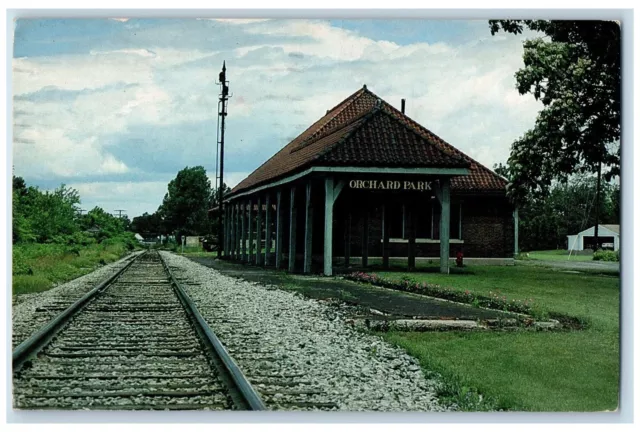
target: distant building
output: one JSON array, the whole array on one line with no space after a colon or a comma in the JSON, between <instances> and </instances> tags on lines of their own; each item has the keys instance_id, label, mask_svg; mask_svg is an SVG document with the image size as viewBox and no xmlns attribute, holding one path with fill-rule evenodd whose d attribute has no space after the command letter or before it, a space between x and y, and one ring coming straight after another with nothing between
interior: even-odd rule
<instances>
[{"instance_id":1,"label":"distant building","mask_svg":"<svg viewBox=\"0 0 640 432\"><path fill-rule=\"evenodd\" d=\"M141 234L135 233L134 236L139 242L143 242L144 240L143 236L139 235Z\"/></svg>"},{"instance_id":2,"label":"distant building","mask_svg":"<svg viewBox=\"0 0 640 432\"><path fill-rule=\"evenodd\" d=\"M598 238L601 248L606 249L611 249L615 251L619 250L620 225L604 224L598 224ZM568 235L568 250L579 251L593 249L595 242L595 226L593 226L575 235Z\"/></svg>"},{"instance_id":3,"label":"distant building","mask_svg":"<svg viewBox=\"0 0 640 432\"><path fill-rule=\"evenodd\" d=\"M185 246L190 247L202 247L202 238L198 236L186 236L185 242Z\"/></svg>"}]
</instances>

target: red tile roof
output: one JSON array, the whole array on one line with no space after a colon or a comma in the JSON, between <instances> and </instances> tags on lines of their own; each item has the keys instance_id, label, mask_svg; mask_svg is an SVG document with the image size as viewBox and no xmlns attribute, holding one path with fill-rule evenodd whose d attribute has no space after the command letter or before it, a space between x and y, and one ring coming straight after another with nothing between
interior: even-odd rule
<instances>
[{"instance_id":1,"label":"red tile roof","mask_svg":"<svg viewBox=\"0 0 640 432\"><path fill-rule=\"evenodd\" d=\"M451 189L462 191L504 191L507 181L443 140L378 97L364 86L332 109L325 115L259 167L232 190L232 194L279 179L312 166L335 166L436 167L468 167L471 174L452 178Z\"/></svg>"}]
</instances>

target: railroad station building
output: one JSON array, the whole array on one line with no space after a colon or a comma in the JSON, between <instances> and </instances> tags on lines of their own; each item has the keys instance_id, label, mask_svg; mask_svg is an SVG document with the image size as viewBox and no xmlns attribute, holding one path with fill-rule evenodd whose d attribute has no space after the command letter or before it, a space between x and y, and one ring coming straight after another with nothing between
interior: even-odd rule
<instances>
[{"instance_id":1,"label":"railroad station building","mask_svg":"<svg viewBox=\"0 0 640 432\"><path fill-rule=\"evenodd\" d=\"M410 269L415 267L416 259L439 259L441 272L448 273L451 259L462 253L465 260L476 258L510 261L517 252L517 212L506 196L506 180L449 144L404 114L404 100L400 111L376 95L365 86L337 105L238 184L224 199L224 254L227 258L299 272L332 274L350 267L367 267L374 259L385 267L398 258L406 259Z\"/></svg>"}]
</instances>

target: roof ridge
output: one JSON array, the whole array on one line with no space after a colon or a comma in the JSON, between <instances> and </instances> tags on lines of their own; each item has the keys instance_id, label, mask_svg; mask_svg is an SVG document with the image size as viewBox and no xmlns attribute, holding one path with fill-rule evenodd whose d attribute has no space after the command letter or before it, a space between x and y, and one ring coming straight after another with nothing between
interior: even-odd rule
<instances>
[{"instance_id":1,"label":"roof ridge","mask_svg":"<svg viewBox=\"0 0 640 432\"><path fill-rule=\"evenodd\" d=\"M427 138L413 127L400 120L384 109L381 104L376 104L363 115L358 118L362 122L355 127L335 143L318 153L313 159L315 161L329 154L342 144L355 133L365 127L365 125L371 121L379 114L387 117L392 122L401 128L414 135L419 141L423 142L437 152L444 156L452 158L470 166L469 162L459 155L447 152ZM352 121L349 125L353 125Z\"/></svg>"},{"instance_id":2,"label":"roof ridge","mask_svg":"<svg viewBox=\"0 0 640 432\"><path fill-rule=\"evenodd\" d=\"M366 86L359 89L343 100L331 109L327 111L327 113L303 131L292 140L287 143L279 150L257 167L253 172L234 187L232 191L238 187L254 173L264 166L282 152L286 150L287 147L291 145L302 135L325 117L331 112L343 104L345 105L342 110L339 111L320 126L319 129L325 126L349 105L366 91ZM302 140L302 144L309 139L316 133L314 132L308 137ZM300 142L295 147L289 151L289 154L301 144ZM299 148L307 147L305 145Z\"/></svg>"},{"instance_id":3,"label":"roof ridge","mask_svg":"<svg viewBox=\"0 0 640 432\"><path fill-rule=\"evenodd\" d=\"M401 121L392 114L387 111L381 107L379 110L385 115L396 121L400 124L400 126L417 135L431 145L438 151L442 153L455 159L458 159L468 163L463 156L453 153L447 151L440 146L433 142L434 141L425 137L413 126ZM406 114L405 117L410 118Z\"/></svg>"},{"instance_id":4,"label":"roof ridge","mask_svg":"<svg viewBox=\"0 0 640 432\"><path fill-rule=\"evenodd\" d=\"M370 109L364 111L353 118L343 123L339 123L335 126L318 134L314 134L301 142L295 148L291 149L289 153L294 153L322 139L351 125L360 120L364 117L372 113L373 110L380 109L375 106ZM336 114L336 116L340 114L342 110ZM332 118L325 125L331 122Z\"/></svg>"},{"instance_id":5,"label":"roof ridge","mask_svg":"<svg viewBox=\"0 0 640 432\"><path fill-rule=\"evenodd\" d=\"M332 111L334 110L344 103L348 101L352 102L351 101L357 97L355 96L360 96L366 92L368 91L368 90L365 84L364 86L360 88L349 96L343 100L327 111L327 114Z\"/></svg>"},{"instance_id":6,"label":"roof ridge","mask_svg":"<svg viewBox=\"0 0 640 432\"><path fill-rule=\"evenodd\" d=\"M291 154L296 151L305 147L315 141L320 136L326 136L326 134L320 134L320 131L340 114L349 106L356 100L364 94L366 90L366 87L360 89L329 110L327 112L323 118L336 109L342 105L342 108L337 111L323 124L314 132L310 135L297 144L295 148L290 151Z\"/></svg>"},{"instance_id":7,"label":"roof ridge","mask_svg":"<svg viewBox=\"0 0 640 432\"><path fill-rule=\"evenodd\" d=\"M357 131L360 129L372 119L377 112L381 111L379 106L375 106L358 117L356 121L351 122L346 125L345 124L345 128L352 125L358 121L360 121L360 123L342 137L335 143L329 146L316 154L313 159L314 161L319 159L326 155L335 149Z\"/></svg>"}]
</instances>

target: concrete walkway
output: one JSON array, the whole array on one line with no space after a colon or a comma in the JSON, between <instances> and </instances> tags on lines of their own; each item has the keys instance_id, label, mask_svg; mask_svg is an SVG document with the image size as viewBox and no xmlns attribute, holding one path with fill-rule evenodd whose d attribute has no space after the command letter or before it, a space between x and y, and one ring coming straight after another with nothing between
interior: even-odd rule
<instances>
[{"instance_id":1,"label":"concrete walkway","mask_svg":"<svg viewBox=\"0 0 640 432\"><path fill-rule=\"evenodd\" d=\"M499 311L488 310L437 299L421 295L403 292L354 282L334 277L326 277L295 275L290 275L285 272L248 265L208 258L192 257L192 261L214 269L225 275L244 279L248 281L269 285L274 285L282 288L299 292L309 297L324 300L332 298L359 305L389 314L394 318L419 317L425 319L493 319L512 315Z\"/></svg>"}]
</instances>

